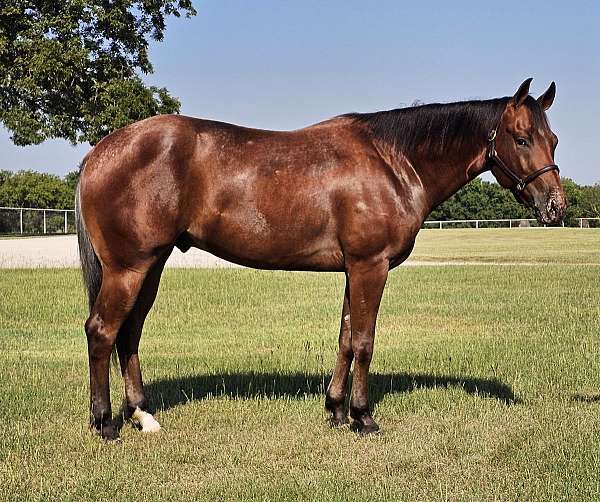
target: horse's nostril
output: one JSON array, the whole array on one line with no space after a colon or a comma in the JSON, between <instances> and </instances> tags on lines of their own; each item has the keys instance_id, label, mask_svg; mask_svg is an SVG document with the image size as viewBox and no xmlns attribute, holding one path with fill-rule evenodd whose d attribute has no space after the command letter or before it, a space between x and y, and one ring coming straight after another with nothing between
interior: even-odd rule
<instances>
[{"instance_id":1,"label":"horse's nostril","mask_svg":"<svg viewBox=\"0 0 600 502\"><path fill-rule=\"evenodd\" d=\"M562 218L563 213L565 208L561 201L554 197L550 197L547 203L546 208L546 212L548 219L555 222Z\"/></svg>"}]
</instances>

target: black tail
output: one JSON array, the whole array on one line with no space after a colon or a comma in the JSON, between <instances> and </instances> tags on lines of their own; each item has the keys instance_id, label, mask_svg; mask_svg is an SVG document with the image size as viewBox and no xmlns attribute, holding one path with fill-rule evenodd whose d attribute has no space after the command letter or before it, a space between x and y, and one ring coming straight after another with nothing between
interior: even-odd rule
<instances>
[{"instance_id":1,"label":"black tail","mask_svg":"<svg viewBox=\"0 0 600 502\"><path fill-rule=\"evenodd\" d=\"M91 243L90 238L83 219L80 208L80 186L78 182L76 189L75 202L75 210L79 252L83 279L88 295L90 313L93 308L97 297L99 293L102 281L102 270L101 265ZM83 162L80 172L83 170Z\"/></svg>"}]
</instances>

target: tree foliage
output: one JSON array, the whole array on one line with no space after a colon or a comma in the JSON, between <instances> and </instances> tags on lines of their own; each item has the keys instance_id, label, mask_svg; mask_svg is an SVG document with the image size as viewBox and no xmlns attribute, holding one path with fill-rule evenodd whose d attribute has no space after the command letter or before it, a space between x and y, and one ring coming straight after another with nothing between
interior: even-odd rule
<instances>
[{"instance_id":1,"label":"tree foliage","mask_svg":"<svg viewBox=\"0 0 600 502\"><path fill-rule=\"evenodd\" d=\"M488 219L509 219L534 218L532 212L518 203L511 193L496 183L492 183L476 178L439 206L433 210L428 219L433 220ZM567 199L568 205L564 220L566 225L574 225L576 218L583 218L600 217L600 185L582 186L568 178L562 178L562 183Z\"/></svg>"},{"instance_id":2,"label":"tree foliage","mask_svg":"<svg viewBox=\"0 0 600 502\"><path fill-rule=\"evenodd\" d=\"M484 181L479 178L476 178L439 206L433 210L428 219L437 220L478 219L527 218L532 217L530 211L517 202L511 193L497 184Z\"/></svg>"},{"instance_id":3,"label":"tree foliage","mask_svg":"<svg viewBox=\"0 0 600 502\"><path fill-rule=\"evenodd\" d=\"M596 185L582 187L583 197L582 207L582 211L591 217L600 217L600 184L594 184Z\"/></svg>"},{"instance_id":4,"label":"tree foliage","mask_svg":"<svg viewBox=\"0 0 600 502\"><path fill-rule=\"evenodd\" d=\"M149 39L160 41L164 38L166 16L195 15L191 0L69 0L56 1L38 0L13 0L0 3L0 121L10 131L13 142L19 145L37 144L49 138L65 138L72 143L85 142L95 143L111 131L137 120L156 114L178 112L180 104L165 88L146 86L140 77L140 73L151 73L153 69L148 56Z\"/></svg>"},{"instance_id":5,"label":"tree foliage","mask_svg":"<svg viewBox=\"0 0 600 502\"><path fill-rule=\"evenodd\" d=\"M15 173L8 171L0 171L0 206L9 207L51 208L62 209L72 209L74 205L74 184L72 183L73 175L77 178L76 173L71 173L64 180L54 175L38 173L33 171L22 171Z\"/></svg>"},{"instance_id":6,"label":"tree foliage","mask_svg":"<svg viewBox=\"0 0 600 502\"><path fill-rule=\"evenodd\" d=\"M564 218L565 224L572 225L576 217L581 217L584 204L584 197L582 188L572 180L568 178L563 178L562 183L568 203Z\"/></svg>"}]
</instances>

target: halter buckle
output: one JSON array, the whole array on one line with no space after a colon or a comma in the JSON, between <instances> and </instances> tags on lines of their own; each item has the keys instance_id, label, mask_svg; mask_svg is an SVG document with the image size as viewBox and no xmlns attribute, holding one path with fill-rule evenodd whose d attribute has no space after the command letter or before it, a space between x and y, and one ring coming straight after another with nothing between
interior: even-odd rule
<instances>
[{"instance_id":1,"label":"halter buckle","mask_svg":"<svg viewBox=\"0 0 600 502\"><path fill-rule=\"evenodd\" d=\"M492 129L489 134L488 137L488 142L493 142L496 138L497 134L497 130L496 129Z\"/></svg>"},{"instance_id":2,"label":"halter buckle","mask_svg":"<svg viewBox=\"0 0 600 502\"><path fill-rule=\"evenodd\" d=\"M525 188L526 187L526 183L524 180L520 180L515 187L518 192L522 192Z\"/></svg>"}]
</instances>

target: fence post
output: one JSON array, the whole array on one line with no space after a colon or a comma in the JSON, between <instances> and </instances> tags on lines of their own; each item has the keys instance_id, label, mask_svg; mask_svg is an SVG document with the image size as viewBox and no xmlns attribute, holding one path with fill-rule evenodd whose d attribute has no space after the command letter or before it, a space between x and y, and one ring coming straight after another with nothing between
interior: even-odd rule
<instances>
[{"instance_id":1,"label":"fence post","mask_svg":"<svg viewBox=\"0 0 600 502\"><path fill-rule=\"evenodd\" d=\"M512 219L510 219L509 222L509 229L513 228L512 227Z\"/></svg>"},{"instance_id":2,"label":"fence post","mask_svg":"<svg viewBox=\"0 0 600 502\"><path fill-rule=\"evenodd\" d=\"M68 228L67 212L65 209L64 216L64 233L67 234Z\"/></svg>"},{"instance_id":3,"label":"fence post","mask_svg":"<svg viewBox=\"0 0 600 502\"><path fill-rule=\"evenodd\" d=\"M474 228L478 229L479 227L479 220L476 220L475 224L476 222L476 227Z\"/></svg>"},{"instance_id":4,"label":"fence post","mask_svg":"<svg viewBox=\"0 0 600 502\"><path fill-rule=\"evenodd\" d=\"M440 221L439 224L439 229L442 229L442 221Z\"/></svg>"},{"instance_id":5,"label":"fence post","mask_svg":"<svg viewBox=\"0 0 600 502\"><path fill-rule=\"evenodd\" d=\"M583 218L579 218L580 224L580 228L583 228Z\"/></svg>"},{"instance_id":6,"label":"fence post","mask_svg":"<svg viewBox=\"0 0 600 502\"><path fill-rule=\"evenodd\" d=\"M46 210L43 210L43 233L45 234L47 233L46 216Z\"/></svg>"},{"instance_id":7,"label":"fence post","mask_svg":"<svg viewBox=\"0 0 600 502\"><path fill-rule=\"evenodd\" d=\"M20 212L20 233L23 234L23 210L21 207Z\"/></svg>"}]
</instances>

